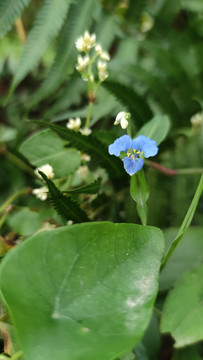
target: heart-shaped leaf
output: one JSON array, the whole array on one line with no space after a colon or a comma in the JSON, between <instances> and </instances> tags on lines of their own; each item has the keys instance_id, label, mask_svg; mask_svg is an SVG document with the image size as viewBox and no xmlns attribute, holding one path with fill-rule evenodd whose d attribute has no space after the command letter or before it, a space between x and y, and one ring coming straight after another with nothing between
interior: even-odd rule
<instances>
[{"instance_id":1,"label":"heart-shaped leaf","mask_svg":"<svg viewBox=\"0 0 203 360\"><path fill-rule=\"evenodd\" d=\"M62 177L71 174L76 171L80 164L81 159L77 150L72 148L66 148L67 142L59 138L60 137L50 130L44 130L34 134L30 137L22 144L20 148L20 152L29 160L31 164L37 167L47 164L50 164L53 168L56 177Z\"/></svg>"},{"instance_id":2,"label":"heart-shaped leaf","mask_svg":"<svg viewBox=\"0 0 203 360\"><path fill-rule=\"evenodd\" d=\"M158 285L158 276L164 245L164 239L160 230L156 228L131 224L114 224L106 222L74 225L63 227L36 235L18 246L7 255L1 268L0 281L2 294L10 310L25 358L31 360L110 360L132 348L139 341L149 321Z\"/></svg>"}]
</instances>

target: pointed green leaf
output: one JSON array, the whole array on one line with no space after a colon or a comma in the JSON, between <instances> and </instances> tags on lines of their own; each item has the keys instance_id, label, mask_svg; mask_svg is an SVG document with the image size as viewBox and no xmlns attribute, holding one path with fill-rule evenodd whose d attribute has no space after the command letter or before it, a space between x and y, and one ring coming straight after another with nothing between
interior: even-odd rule
<instances>
[{"instance_id":1,"label":"pointed green leaf","mask_svg":"<svg viewBox=\"0 0 203 360\"><path fill-rule=\"evenodd\" d=\"M28 5L31 0L0 0L0 38L2 38L11 28L15 20L20 17L22 12L27 5Z\"/></svg>"},{"instance_id":2,"label":"pointed green leaf","mask_svg":"<svg viewBox=\"0 0 203 360\"><path fill-rule=\"evenodd\" d=\"M136 201L137 205L137 211L143 225L146 225L147 221L147 216L148 210L146 202L147 202L149 196L149 192L145 177L143 170L141 170L134 174L131 178L130 189L130 193L134 201Z\"/></svg>"},{"instance_id":3,"label":"pointed green leaf","mask_svg":"<svg viewBox=\"0 0 203 360\"><path fill-rule=\"evenodd\" d=\"M197 269L184 274L184 275L177 283L174 289L169 294L166 300L163 310L163 316L161 322L161 333L170 332L175 340L175 347L183 347L197 342L203 339L203 328L202 324L203 314L203 284L202 280L203 276L203 265L200 265Z\"/></svg>"},{"instance_id":4,"label":"pointed green leaf","mask_svg":"<svg viewBox=\"0 0 203 360\"><path fill-rule=\"evenodd\" d=\"M47 178L45 174L43 172L39 171L39 173L45 181L49 190L49 195L54 207L58 213L59 214L66 220L71 220L76 223L84 222L88 220L86 213L80 208L80 206L69 197L64 196L60 190L55 186L54 182Z\"/></svg>"},{"instance_id":5,"label":"pointed green leaf","mask_svg":"<svg viewBox=\"0 0 203 360\"><path fill-rule=\"evenodd\" d=\"M170 121L167 115L158 115L148 122L138 131L137 136L142 135L144 135L154 140L159 144L164 140L168 133L170 128Z\"/></svg>"},{"instance_id":6,"label":"pointed green leaf","mask_svg":"<svg viewBox=\"0 0 203 360\"><path fill-rule=\"evenodd\" d=\"M1 291L10 311L25 358L31 360L41 359L46 360L111 360L131 349L141 338L150 318L157 290L159 269L164 245L164 238L159 229L131 224L115 224L104 222L98 222L62 227L52 231L41 233L27 240L9 253L1 267L0 280Z\"/></svg>"},{"instance_id":7,"label":"pointed green leaf","mask_svg":"<svg viewBox=\"0 0 203 360\"><path fill-rule=\"evenodd\" d=\"M94 194L98 193L99 189L100 189L101 181L102 180L100 176L99 178L95 180L95 181L88 185L77 188L71 190L65 191L62 193L75 194L82 194L80 193L87 194Z\"/></svg>"}]
</instances>

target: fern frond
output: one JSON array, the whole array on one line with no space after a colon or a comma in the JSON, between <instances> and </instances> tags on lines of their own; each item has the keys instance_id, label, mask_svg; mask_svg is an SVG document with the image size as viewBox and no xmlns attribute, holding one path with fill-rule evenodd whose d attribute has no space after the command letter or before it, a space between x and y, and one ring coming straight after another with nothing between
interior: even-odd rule
<instances>
[{"instance_id":1,"label":"fern frond","mask_svg":"<svg viewBox=\"0 0 203 360\"><path fill-rule=\"evenodd\" d=\"M79 223L88 221L88 219L86 213L81 209L77 203L76 203L69 197L64 196L61 191L57 188L53 182L49 179L47 177L43 172L39 171L39 173L42 177L46 183L47 186L49 190L49 195L52 203L58 214L62 216L66 220L71 220L75 223Z\"/></svg>"},{"instance_id":2,"label":"fern frond","mask_svg":"<svg viewBox=\"0 0 203 360\"><path fill-rule=\"evenodd\" d=\"M129 76L130 79L134 78L136 82L146 86L147 92L151 93L157 100L161 106L163 110L164 113L167 113L171 115L172 119L178 119L181 115L180 111L175 101L171 98L171 94L164 81L157 76L157 75L150 72L141 67L136 65L133 65L128 68L127 68L125 72L127 76Z\"/></svg>"},{"instance_id":3,"label":"fern frond","mask_svg":"<svg viewBox=\"0 0 203 360\"><path fill-rule=\"evenodd\" d=\"M141 126L142 125L153 117L153 114L150 108L147 103L142 96L138 95L134 90L135 89L130 88L125 85L115 82L107 81L103 83L103 86L119 100L122 104L122 105L126 107L131 114L135 121L137 126Z\"/></svg>"},{"instance_id":4,"label":"fern frond","mask_svg":"<svg viewBox=\"0 0 203 360\"><path fill-rule=\"evenodd\" d=\"M107 147L91 134L89 136L85 136L78 132L49 123L44 122L40 121L39 123L43 124L58 134L60 137L68 142L70 146L72 146L90 155L92 159L99 165L105 168L109 174L111 178L115 178L121 176L123 173L122 165L121 161L117 158L113 157L108 154Z\"/></svg>"},{"instance_id":5,"label":"fern frond","mask_svg":"<svg viewBox=\"0 0 203 360\"><path fill-rule=\"evenodd\" d=\"M33 27L27 38L23 53L14 78L12 84L10 93L12 93L16 87L25 77L32 69L37 63L44 52L52 40L59 32L64 21L70 4L72 0L45 0L41 8L38 13Z\"/></svg>"},{"instance_id":6,"label":"fern frond","mask_svg":"<svg viewBox=\"0 0 203 360\"><path fill-rule=\"evenodd\" d=\"M60 39L58 46L56 50L56 56L49 72L39 91L35 95L31 107L33 107L39 102L54 92L59 85L64 81L65 76L73 71L74 66L76 62L76 58L77 54L75 50L75 41L77 40L78 36L82 35L85 30L88 29L92 19L92 10L95 5L95 0L84 0L82 1L78 1L71 7L69 16L61 34ZM55 1L56 4L59 3Z\"/></svg>"},{"instance_id":7,"label":"fern frond","mask_svg":"<svg viewBox=\"0 0 203 360\"><path fill-rule=\"evenodd\" d=\"M94 194L98 193L99 189L100 189L101 181L101 177L100 177L94 181L90 184L74 189L62 192L65 193L67 193L71 195L72 194L82 194L80 193L87 194Z\"/></svg>"},{"instance_id":8,"label":"fern frond","mask_svg":"<svg viewBox=\"0 0 203 360\"><path fill-rule=\"evenodd\" d=\"M0 0L0 38L2 38L11 28L14 22L17 18L21 16L21 14L26 6L28 5L31 0Z\"/></svg>"}]
</instances>

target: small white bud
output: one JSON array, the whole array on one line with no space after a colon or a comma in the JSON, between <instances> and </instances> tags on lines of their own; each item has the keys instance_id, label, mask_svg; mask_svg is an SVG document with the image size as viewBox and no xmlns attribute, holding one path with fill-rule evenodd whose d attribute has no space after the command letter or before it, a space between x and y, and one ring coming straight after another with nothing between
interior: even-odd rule
<instances>
[{"instance_id":1,"label":"small white bud","mask_svg":"<svg viewBox=\"0 0 203 360\"><path fill-rule=\"evenodd\" d=\"M77 171L77 173L80 177L84 178L87 177L88 173L89 173L89 169L87 165L82 165L84 166L80 166Z\"/></svg>"},{"instance_id":2,"label":"small white bud","mask_svg":"<svg viewBox=\"0 0 203 360\"><path fill-rule=\"evenodd\" d=\"M68 129L78 131L81 125L81 121L80 117L76 117L75 119L71 118L69 120L66 125L66 126Z\"/></svg>"},{"instance_id":3,"label":"small white bud","mask_svg":"<svg viewBox=\"0 0 203 360\"><path fill-rule=\"evenodd\" d=\"M77 39L75 44L78 51L83 52L87 52L95 45L96 39L96 35L93 33L91 36L88 31L85 31L84 35L81 37L80 37Z\"/></svg>"},{"instance_id":4,"label":"small white bud","mask_svg":"<svg viewBox=\"0 0 203 360\"><path fill-rule=\"evenodd\" d=\"M81 154L82 161L83 160L87 162L91 160L91 157L87 154L83 153L84 154Z\"/></svg>"},{"instance_id":5,"label":"small white bud","mask_svg":"<svg viewBox=\"0 0 203 360\"><path fill-rule=\"evenodd\" d=\"M40 167L37 167L34 171L34 172L37 176L38 178L42 179L42 176L37 172L40 171L42 172L48 177L46 178L50 179L54 178L55 174L54 174L52 166L48 164L46 164Z\"/></svg>"},{"instance_id":6,"label":"small white bud","mask_svg":"<svg viewBox=\"0 0 203 360\"><path fill-rule=\"evenodd\" d=\"M99 60L97 63L98 72L99 71L106 71L107 67L107 63L105 62L103 62Z\"/></svg>"},{"instance_id":7,"label":"small white bud","mask_svg":"<svg viewBox=\"0 0 203 360\"><path fill-rule=\"evenodd\" d=\"M203 124L203 112L199 112L197 113L191 117L191 121L190 119L192 125L195 127L200 126Z\"/></svg>"},{"instance_id":8,"label":"small white bud","mask_svg":"<svg viewBox=\"0 0 203 360\"><path fill-rule=\"evenodd\" d=\"M107 52L103 51L100 55L101 59L105 61L109 61L110 60L110 56Z\"/></svg>"},{"instance_id":9,"label":"small white bud","mask_svg":"<svg viewBox=\"0 0 203 360\"><path fill-rule=\"evenodd\" d=\"M123 112L119 112L116 117L116 121L115 119L114 125L116 125L120 124L123 129L126 129L128 126L128 122L131 116L130 113L128 113L121 111Z\"/></svg>"},{"instance_id":10,"label":"small white bud","mask_svg":"<svg viewBox=\"0 0 203 360\"><path fill-rule=\"evenodd\" d=\"M82 52L83 50L84 52L84 44L83 37L80 37L76 40L75 45L78 51Z\"/></svg>"},{"instance_id":11,"label":"small white bud","mask_svg":"<svg viewBox=\"0 0 203 360\"><path fill-rule=\"evenodd\" d=\"M143 13L141 17L140 28L140 30L143 34L144 33L148 32L152 28L154 24L154 20L152 16L147 13Z\"/></svg>"},{"instance_id":12,"label":"small white bud","mask_svg":"<svg viewBox=\"0 0 203 360\"><path fill-rule=\"evenodd\" d=\"M99 44L98 43L95 47L95 50L96 54L100 56L102 54L103 50L101 45Z\"/></svg>"},{"instance_id":13,"label":"small white bud","mask_svg":"<svg viewBox=\"0 0 203 360\"><path fill-rule=\"evenodd\" d=\"M43 201L47 199L48 191L47 187L40 187L42 188L37 188L32 190L32 193L39 199Z\"/></svg>"},{"instance_id":14,"label":"small white bud","mask_svg":"<svg viewBox=\"0 0 203 360\"><path fill-rule=\"evenodd\" d=\"M83 56L78 56L78 60L77 58L78 64L76 66L77 71L81 72L85 70L88 65L90 60L88 56L82 57Z\"/></svg>"},{"instance_id":15,"label":"small white bud","mask_svg":"<svg viewBox=\"0 0 203 360\"><path fill-rule=\"evenodd\" d=\"M68 220L67 223L68 227L69 226L73 224L73 221L72 220Z\"/></svg>"},{"instance_id":16,"label":"small white bud","mask_svg":"<svg viewBox=\"0 0 203 360\"><path fill-rule=\"evenodd\" d=\"M81 134L87 136L91 134L92 130L90 128L84 127L86 128L80 129Z\"/></svg>"}]
</instances>

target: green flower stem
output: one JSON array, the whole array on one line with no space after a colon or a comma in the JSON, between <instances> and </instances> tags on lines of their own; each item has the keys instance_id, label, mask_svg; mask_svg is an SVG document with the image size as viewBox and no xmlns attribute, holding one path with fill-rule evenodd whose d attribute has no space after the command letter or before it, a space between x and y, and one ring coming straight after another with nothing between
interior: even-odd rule
<instances>
[{"instance_id":1,"label":"green flower stem","mask_svg":"<svg viewBox=\"0 0 203 360\"><path fill-rule=\"evenodd\" d=\"M7 207L17 198L22 195L29 194L30 194L32 189L30 188L25 188L23 189L22 189L18 191L9 197L0 207L0 213L1 213L6 210Z\"/></svg>"},{"instance_id":2,"label":"green flower stem","mask_svg":"<svg viewBox=\"0 0 203 360\"><path fill-rule=\"evenodd\" d=\"M0 230L1 228L5 222L8 215L8 211L7 213L6 211L0 219Z\"/></svg>"},{"instance_id":3,"label":"green flower stem","mask_svg":"<svg viewBox=\"0 0 203 360\"><path fill-rule=\"evenodd\" d=\"M172 176L178 175L193 174L203 174L203 168L194 168L176 169L171 169L157 163L152 161L146 160L145 159L145 163L150 166L159 171L165 174L165 175Z\"/></svg>"},{"instance_id":4,"label":"green flower stem","mask_svg":"<svg viewBox=\"0 0 203 360\"><path fill-rule=\"evenodd\" d=\"M190 225L194 215L196 208L198 204L199 199L203 191L203 173L200 179L199 184L196 191L193 199L189 208L187 212L180 228L176 237L172 243L171 243L170 247L167 252L162 262L161 266L161 270L163 269L173 253L176 248L184 235L187 229Z\"/></svg>"},{"instance_id":5,"label":"green flower stem","mask_svg":"<svg viewBox=\"0 0 203 360\"><path fill-rule=\"evenodd\" d=\"M184 169L178 169L176 170L178 175L181 174L179 175L190 174L203 174L203 168L186 168Z\"/></svg>"},{"instance_id":6,"label":"green flower stem","mask_svg":"<svg viewBox=\"0 0 203 360\"><path fill-rule=\"evenodd\" d=\"M34 176L34 172L33 169L22 160L8 150L6 149L5 148L4 154L9 161L10 161L26 172L33 176Z\"/></svg>"},{"instance_id":7,"label":"green flower stem","mask_svg":"<svg viewBox=\"0 0 203 360\"><path fill-rule=\"evenodd\" d=\"M85 126L87 128L89 128L89 126L91 118L92 110L94 102L93 104L93 102L89 102L89 107L88 114L86 119Z\"/></svg>"}]
</instances>

